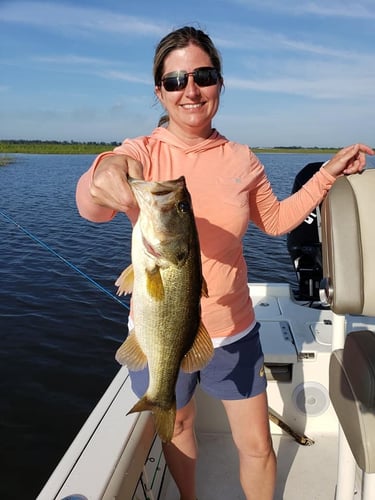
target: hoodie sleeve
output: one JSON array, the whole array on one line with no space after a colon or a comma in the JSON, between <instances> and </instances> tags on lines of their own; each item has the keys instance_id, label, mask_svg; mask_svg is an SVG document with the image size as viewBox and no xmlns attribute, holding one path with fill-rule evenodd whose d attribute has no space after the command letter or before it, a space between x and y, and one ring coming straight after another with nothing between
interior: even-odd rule
<instances>
[{"instance_id":1,"label":"hoodie sleeve","mask_svg":"<svg viewBox=\"0 0 375 500\"><path fill-rule=\"evenodd\" d=\"M90 193L90 189L94 173L97 166L103 158L115 154L112 152L104 152L97 157L89 169L80 178L77 184L76 191L76 202L79 213L83 218L93 222L106 222L112 219L116 215L115 211L109 208L101 206L94 202Z\"/></svg>"},{"instance_id":2,"label":"hoodie sleeve","mask_svg":"<svg viewBox=\"0 0 375 500\"><path fill-rule=\"evenodd\" d=\"M280 201L276 197L265 174L257 186L250 194L250 208L251 218L256 225L267 234L276 236L284 234L290 231L299 225L324 198L334 183L335 179L323 167L295 193L284 200Z\"/></svg>"}]
</instances>

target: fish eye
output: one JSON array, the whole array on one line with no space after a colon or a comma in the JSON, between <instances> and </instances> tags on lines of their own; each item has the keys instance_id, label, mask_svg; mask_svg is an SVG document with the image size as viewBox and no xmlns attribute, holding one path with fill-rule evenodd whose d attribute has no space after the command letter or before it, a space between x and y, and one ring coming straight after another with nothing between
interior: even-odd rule
<instances>
[{"instance_id":1,"label":"fish eye","mask_svg":"<svg viewBox=\"0 0 375 500\"><path fill-rule=\"evenodd\" d=\"M186 201L182 201L178 203L177 207L179 211L183 213L187 213L190 212L190 204Z\"/></svg>"}]
</instances>

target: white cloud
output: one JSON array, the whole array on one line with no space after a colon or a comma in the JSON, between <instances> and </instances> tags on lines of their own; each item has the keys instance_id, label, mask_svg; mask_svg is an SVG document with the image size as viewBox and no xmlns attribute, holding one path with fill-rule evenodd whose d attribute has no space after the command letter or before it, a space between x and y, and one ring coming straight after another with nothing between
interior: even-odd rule
<instances>
[{"instance_id":1,"label":"white cloud","mask_svg":"<svg viewBox=\"0 0 375 500\"><path fill-rule=\"evenodd\" d=\"M315 99L352 99L356 101L375 100L375 68L367 56L354 58L349 61L345 58L332 60L327 60L291 57L283 60L283 64L279 65L276 57L271 56L266 59L257 57L248 62L244 57L242 71L245 76L238 76L239 72L234 70L230 73L225 75L225 85L228 90L232 89L252 90L278 94L285 94L299 96L304 96Z\"/></svg>"},{"instance_id":2,"label":"white cloud","mask_svg":"<svg viewBox=\"0 0 375 500\"><path fill-rule=\"evenodd\" d=\"M374 141L371 124L373 120L371 111L364 105L351 105L343 107L339 103L331 102L313 103L309 104L305 102L300 104L297 108L293 107L290 112L284 113L279 109L274 107L255 110L250 107L248 113L241 112L236 114L222 110L215 121L216 125L221 132L234 140L249 144L254 147L259 146L294 145L310 147L320 146L324 147L343 146L357 142L363 142L373 146Z\"/></svg>"},{"instance_id":3,"label":"white cloud","mask_svg":"<svg viewBox=\"0 0 375 500\"><path fill-rule=\"evenodd\" d=\"M236 27L236 37L233 37L234 26L223 26L217 31L221 33L218 44L223 46L224 74L226 89L238 89L299 96L304 96L315 99L351 99L356 100L375 99L375 72L373 51L367 46L343 43L337 35L323 33L312 39L313 34L303 33L290 36L276 31Z\"/></svg>"},{"instance_id":4,"label":"white cloud","mask_svg":"<svg viewBox=\"0 0 375 500\"><path fill-rule=\"evenodd\" d=\"M290 0L228 0L228 3L246 6L252 9L263 10L274 13L275 12L285 13L289 15L308 16L314 15L318 17L337 17L353 19L371 19L375 18L375 12L372 0L318 0L312 1Z\"/></svg>"},{"instance_id":5,"label":"white cloud","mask_svg":"<svg viewBox=\"0 0 375 500\"><path fill-rule=\"evenodd\" d=\"M152 84L152 80L150 78L146 78L135 75L137 74L121 71L109 70L111 71L100 72L102 73L95 73L99 76L110 79L117 80L121 80L130 82L135 83L140 83L150 85Z\"/></svg>"},{"instance_id":6,"label":"white cloud","mask_svg":"<svg viewBox=\"0 0 375 500\"><path fill-rule=\"evenodd\" d=\"M112 64L110 60L103 58L102 59L93 57L82 56L71 54L64 54L66 55L44 56L34 56L33 59L34 61L48 64L69 65L95 65L106 66Z\"/></svg>"},{"instance_id":7,"label":"white cloud","mask_svg":"<svg viewBox=\"0 0 375 500\"><path fill-rule=\"evenodd\" d=\"M285 94L297 96L303 96L315 99L331 99L335 100L342 99L354 99L361 100L370 98L375 99L375 77L369 78L360 78L350 77L343 80L332 75L331 77L310 79L284 76L284 77L253 80L246 79L232 78L226 79L226 87L234 89L249 90L279 94Z\"/></svg>"},{"instance_id":8,"label":"white cloud","mask_svg":"<svg viewBox=\"0 0 375 500\"><path fill-rule=\"evenodd\" d=\"M126 81L133 83L139 83L147 85L152 85L152 79L141 75L133 71L127 71L112 69L116 67L124 67L124 61L114 61L92 57L84 57L72 54L68 54L66 55L44 56L37 56L33 57L34 61L45 64L49 71L52 64L56 65L60 70L62 66L68 67L71 66L70 71L112 80Z\"/></svg>"},{"instance_id":9,"label":"white cloud","mask_svg":"<svg viewBox=\"0 0 375 500\"><path fill-rule=\"evenodd\" d=\"M129 16L103 9L74 6L61 3L41 2L22 2L14 1L3 4L0 8L0 21L11 23L19 23L34 26L48 30L60 30L68 32L77 31L83 34L91 33L96 34L104 32L126 36L158 36L165 33L168 28L160 23L156 23L139 17Z\"/></svg>"},{"instance_id":10,"label":"white cloud","mask_svg":"<svg viewBox=\"0 0 375 500\"><path fill-rule=\"evenodd\" d=\"M215 42L220 49L225 50L239 50L245 53L256 52L260 51L264 54L270 51L281 53L284 52L307 54L328 57L343 57L353 59L359 57L365 57L357 52L352 48L342 48L349 46L341 44L341 40L336 34L335 38L328 33L320 33L318 37L314 34L297 34L296 29L293 36L287 35L281 31L269 30L237 25L225 24L216 27L217 32L221 34L215 38ZM373 52L367 57L373 60ZM233 32L237 34L233 38ZM315 43L318 38L319 43Z\"/></svg>"},{"instance_id":11,"label":"white cloud","mask_svg":"<svg viewBox=\"0 0 375 500\"><path fill-rule=\"evenodd\" d=\"M152 82L151 78L140 75L133 71L122 71L112 68L119 67L124 67L124 61L115 61L107 59L102 59L95 57L84 57L71 54L64 54L66 55L43 56L34 56L33 61L48 65L49 70L51 64L55 64L60 70L62 66L68 67L70 71L74 72L76 71L82 74L93 75L112 80L119 80L136 83L140 83L151 86Z\"/></svg>"}]
</instances>

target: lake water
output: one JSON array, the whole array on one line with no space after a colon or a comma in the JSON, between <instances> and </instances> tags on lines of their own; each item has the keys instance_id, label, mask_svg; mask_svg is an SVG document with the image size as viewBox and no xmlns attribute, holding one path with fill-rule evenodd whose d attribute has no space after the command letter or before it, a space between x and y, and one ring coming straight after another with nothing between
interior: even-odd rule
<instances>
[{"instance_id":1,"label":"lake water","mask_svg":"<svg viewBox=\"0 0 375 500\"><path fill-rule=\"evenodd\" d=\"M113 355L126 334L127 302L120 303L111 296L115 293L114 280L130 262L130 226L125 215L118 215L112 223L92 224L79 217L75 206L74 193L77 180L92 162L94 155L13 155L17 162L0 169L0 444L1 477L0 498L4 500L33 500L119 368ZM254 228L250 228L245 241L245 253L249 268L249 281L288 281L295 285L295 276L284 238L269 238ZM282 199L290 193L296 173L307 163L328 159L325 155L279 154L260 154L276 194Z\"/></svg>"}]
</instances>

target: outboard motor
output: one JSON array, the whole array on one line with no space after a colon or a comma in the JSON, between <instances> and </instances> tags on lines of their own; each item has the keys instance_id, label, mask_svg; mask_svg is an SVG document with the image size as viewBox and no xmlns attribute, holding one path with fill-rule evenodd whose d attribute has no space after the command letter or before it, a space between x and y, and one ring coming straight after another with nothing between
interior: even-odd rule
<instances>
[{"instance_id":1,"label":"outboard motor","mask_svg":"<svg viewBox=\"0 0 375 500\"><path fill-rule=\"evenodd\" d=\"M299 285L298 298L302 300L318 301L320 282L323 276L320 228L320 209L318 206L301 224L287 235L287 247L295 269ZM299 190L322 166L324 162L308 163L296 176L292 190L292 194Z\"/></svg>"}]
</instances>

